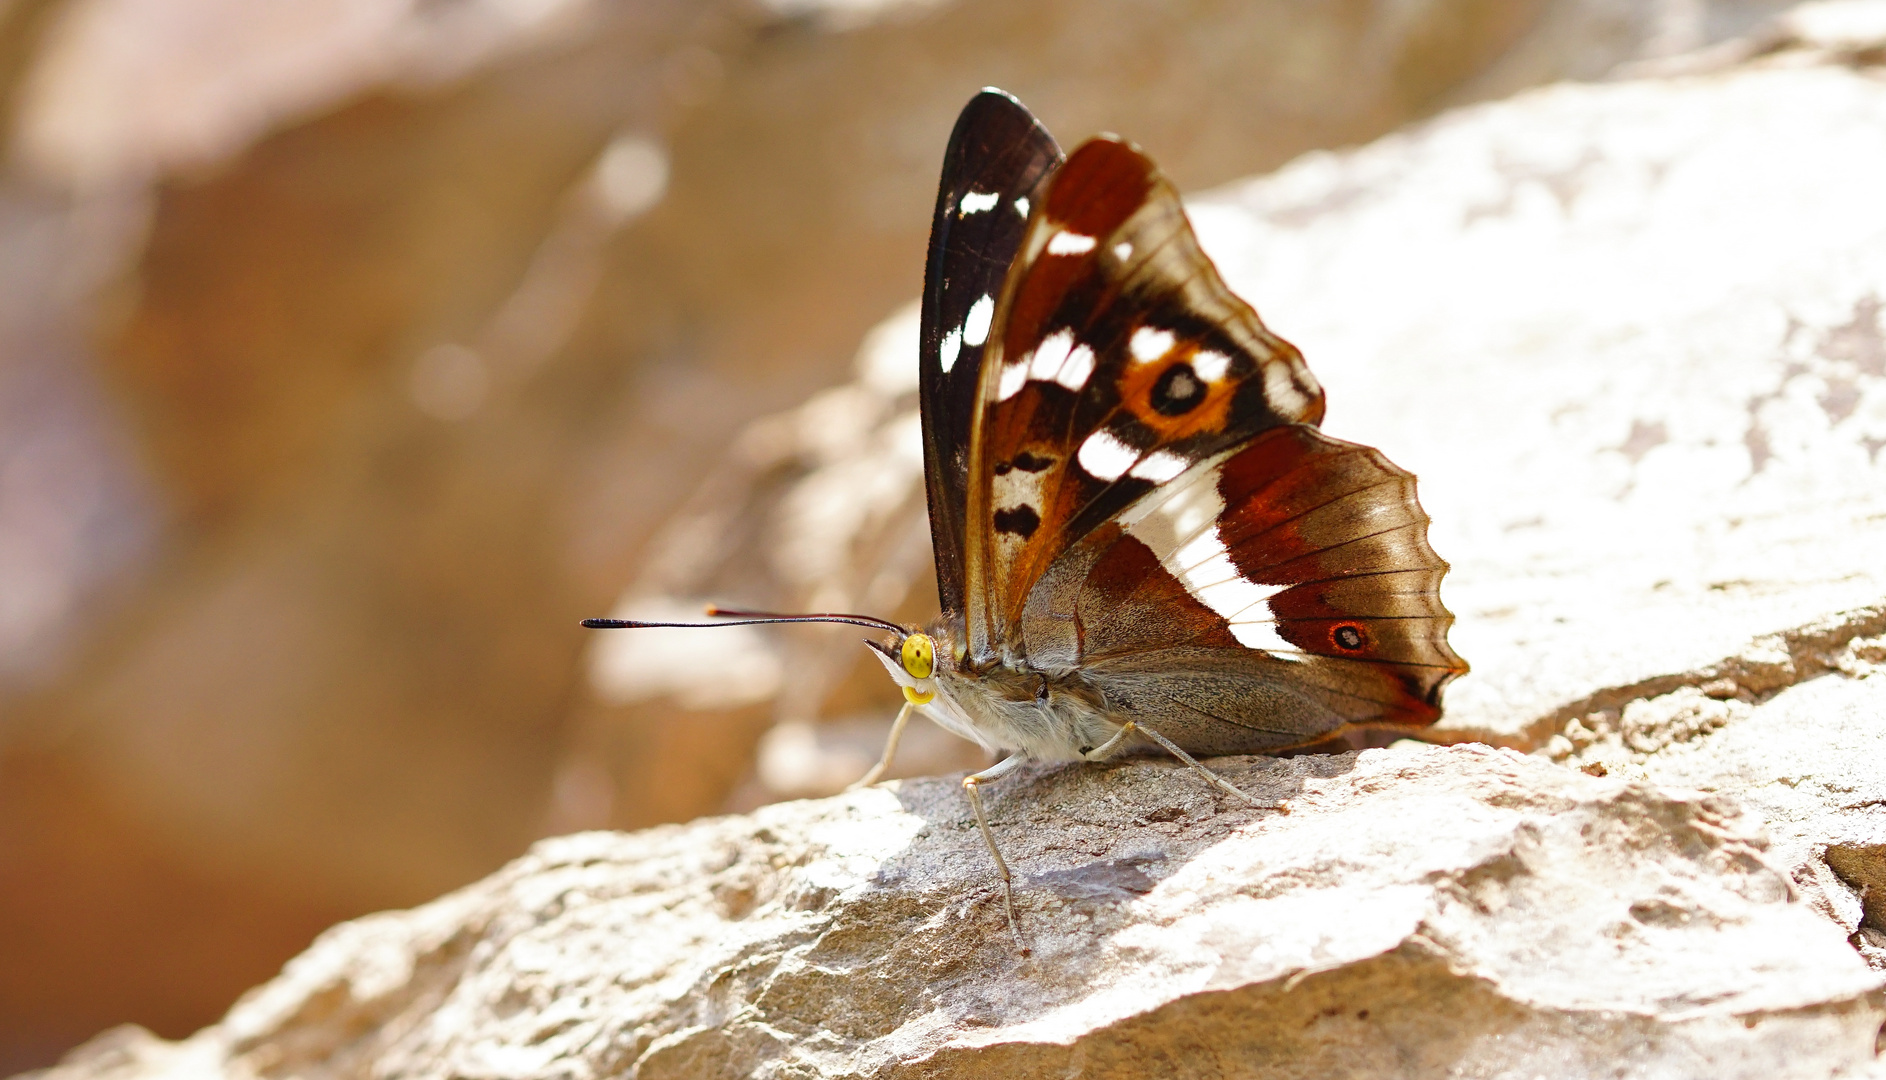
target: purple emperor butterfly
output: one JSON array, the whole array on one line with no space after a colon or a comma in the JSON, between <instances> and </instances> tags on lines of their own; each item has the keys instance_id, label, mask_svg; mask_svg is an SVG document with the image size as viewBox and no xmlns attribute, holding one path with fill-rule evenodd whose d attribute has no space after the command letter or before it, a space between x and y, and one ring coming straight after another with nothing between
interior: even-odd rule
<instances>
[{"instance_id":1,"label":"purple emperor butterfly","mask_svg":"<svg viewBox=\"0 0 1886 1080\"><path fill-rule=\"evenodd\" d=\"M1228 290L1196 241L1175 189L1136 146L1109 135L1089 140L1068 156L1012 96L985 89L963 109L949 143L933 219L922 308L920 391L927 495L942 613L922 631L863 616L712 612L738 621L845 621L886 631L872 646L908 700L869 784L884 772L911 711L1007 756L963 782L1013 911L1009 875L977 790L1027 761L1101 760L1132 748L1163 748L1227 791L1249 799L1198 763L1193 755L1268 753L1319 743L1354 727L1421 728L1438 718L1443 687L1468 667L1446 642L1452 618L1437 594L1446 565L1429 546L1413 477L1373 449L1320 434L1324 393L1295 348L1269 331L1251 308ZM593 628L677 625L590 619Z\"/></svg>"}]
</instances>

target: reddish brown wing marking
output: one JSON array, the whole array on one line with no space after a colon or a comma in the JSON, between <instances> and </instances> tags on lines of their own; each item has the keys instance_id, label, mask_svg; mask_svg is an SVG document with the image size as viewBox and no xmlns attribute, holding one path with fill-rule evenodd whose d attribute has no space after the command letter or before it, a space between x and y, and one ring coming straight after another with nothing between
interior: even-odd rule
<instances>
[{"instance_id":1,"label":"reddish brown wing marking","mask_svg":"<svg viewBox=\"0 0 1886 1080\"><path fill-rule=\"evenodd\" d=\"M1438 717L1442 688L1468 667L1445 640L1453 619L1437 593L1447 566L1426 542L1427 517L1416 499L1414 478L1371 448L1332 439L1303 424L1262 431L1244 448L1161 491L1125 516L1128 523L1091 563L1075 605L1082 665L1105 685L1110 681L1150 723L1166 723L1170 737L1198 750L1272 749L1312 742L1351 725L1424 726Z\"/></svg>"},{"instance_id":2,"label":"reddish brown wing marking","mask_svg":"<svg viewBox=\"0 0 1886 1080\"><path fill-rule=\"evenodd\" d=\"M1082 661L1088 662L1148 651L1184 647L1234 650L1242 648L1225 619L1190 594L1178 578L1165 568L1147 544L1128 535L1117 523L1110 523L1090 534L1081 547L1105 552L1086 577L1077 603L1077 647Z\"/></svg>"},{"instance_id":3,"label":"reddish brown wing marking","mask_svg":"<svg viewBox=\"0 0 1886 1080\"><path fill-rule=\"evenodd\" d=\"M1321 420L1322 392L1295 349L1268 331L1252 309L1226 288L1196 242L1174 189L1136 147L1103 137L1082 145L1052 177L1005 284L982 374L982 410L972 433L965 559L970 652L981 659L1013 644L1025 598L1047 567L1069 547L1160 484L1269 426Z\"/></svg>"}]
</instances>

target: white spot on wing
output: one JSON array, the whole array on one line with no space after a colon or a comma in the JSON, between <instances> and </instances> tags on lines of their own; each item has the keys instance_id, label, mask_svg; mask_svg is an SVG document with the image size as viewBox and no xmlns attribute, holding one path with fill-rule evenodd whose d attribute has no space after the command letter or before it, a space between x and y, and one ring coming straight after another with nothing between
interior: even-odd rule
<instances>
[{"instance_id":1,"label":"white spot on wing","mask_svg":"<svg viewBox=\"0 0 1886 1080\"><path fill-rule=\"evenodd\" d=\"M1148 326L1142 326L1134 332L1129 341L1129 349L1134 359L1142 363L1154 361L1166 355L1171 349L1175 341L1173 332Z\"/></svg>"},{"instance_id":2,"label":"white spot on wing","mask_svg":"<svg viewBox=\"0 0 1886 1080\"><path fill-rule=\"evenodd\" d=\"M1302 660L1302 651L1281 637L1268 601L1289 586L1260 584L1246 580L1232 562L1218 531L1218 520L1225 508L1217 487L1220 460L1194 468L1189 477L1150 494L1121 516L1130 535L1146 544L1167 571L1173 574L1194 598L1228 622L1234 638L1247 647L1289 660Z\"/></svg>"},{"instance_id":3,"label":"white spot on wing","mask_svg":"<svg viewBox=\"0 0 1886 1080\"><path fill-rule=\"evenodd\" d=\"M1197 467L1193 474L1145 496L1121 515L1122 522L1133 536L1145 543L1162 562L1174 557L1180 546L1214 524L1225 507L1217 488L1217 465Z\"/></svg>"},{"instance_id":4,"label":"white spot on wing","mask_svg":"<svg viewBox=\"0 0 1886 1080\"><path fill-rule=\"evenodd\" d=\"M1302 650L1281 637L1274 622L1235 622L1230 625L1230 630L1236 640L1248 648L1264 651L1280 659L1299 660L1303 658Z\"/></svg>"},{"instance_id":5,"label":"white spot on wing","mask_svg":"<svg viewBox=\"0 0 1886 1080\"><path fill-rule=\"evenodd\" d=\"M972 346L982 346L986 340L992 321L994 300L991 295L985 294L969 308L963 326L962 337L964 342Z\"/></svg>"},{"instance_id":6,"label":"white spot on wing","mask_svg":"<svg viewBox=\"0 0 1886 1080\"><path fill-rule=\"evenodd\" d=\"M1113 481L1126 473L1138 457L1138 452L1102 428L1094 432L1084 440L1077 454L1077 460L1083 469L1095 478L1105 481Z\"/></svg>"},{"instance_id":7,"label":"white spot on wing","mask_svg":"<svg viewBox=\"0 0 1886 1080\"><path fill-rule=\"evenodd\" d=\"M963 195L959 203L959 215L965 216L992 209L998 204L1000 198L997 193L972 192Z\"/></svg>"},{"instance_id":8,"label":"white spot on wing","mask_svg":"<svg viewBox=\"0 0 1886 1080\"><path fill-rule=\"evenodd\" d=\"M1036 349L1030 368L1030 378L1046 381L1054 379L1074 346L1074 337L1071 329L1063 328L1044 339Z\"/></svg>"},{"instance_id":9,"label":"white spot on wing","mask_svg":"<svg viewBox=\"0 0 1886 1080\"><path fill-rule=\"evenodd\" d=\"M1214 522L1210 527L1200 526L1191 536L1162 558L1162 562L1171 562L1175 573L1185 571L1224 553L1223 545L1217 541Z\"/></svg>"},{"instance_id":10,"label":"white spot on wing","mask_svg":"<svg viewBox=\"0 0 1886 1080\"><path fill-rule=\"evenodd\" d=\"M1130 258L1133 250L1133 245L1129 242L1123 241L1112 247L1112 252L1116 260L1123 262Z\"/></svg>"},{"instance_id":11,"label":"white spot on wing","mask_svg":"<svg viewBox=\"0 0 1886 1080\"><path fill-rule=\"evenodd\" d=\"M1000 374L997 397L997 401L1006 401L1020 391L1027 381L1029 366L1025 361L1004 365Z\"/></svg>"},{"instance_id":12,"label":"white spot on wing","mask_svg":"<svg viewBox=\"0 0 1886 1080\"><path fill-rule=\"evenodd\" d=\"M1271 360L1264 365L1264 381L1266 402L1276 411L1286 416L1299 415L1307 403L1305 397L1295 384L1290 365L1282 360Z\"/></svg>"},{"instance_id":13,"label":"white spot on wing","mask_svg":"<svg viewBox=\"0 0 1886 1080\"><path fill-rule=\"evenodd\" d=\"M1066 231L1055 233L1046 246L1047 253L1053 255L1078 255L1091 251L1098 243L1094 237L1083 234Z\"/></svg>"},{"instance_id":14,"label":"white spot on wing","mask_svg":"<svg viewBox=\"0 0 1886 1080\"><path fill-rule=\"evenodd\" d=\"M953 329L945 334L940 344L940 361L942 372L949 373L959 356L962 344L962 334L960 329Z\"/></svg>"},{"instance_id":15,"label":"white spot on wing","mask_svg":"<svg viewBox=\"0 0 1886 1080\"><path fill-rule=\"evenodd\" d=\"M1201 350L1193 356L1191 363L1196 374L1202 379L1208 382L1215 382L1222 378L1228 369L1230 362L1230 357L1223 353L1211 350Z\"/></svg>"},{"instance_id":16,"label":"white spot on wing","mask_svg":"<svg viewBox=\"0 0 1886 1080\"><path fill-rule=\"evenodd\" d=\"M1091 348L1083 344L1077 344L1071 328L1063 328L1045 338L1026 362L1028 379L1055 382L1071 390L1080 390L1091 375L1095 365L1095 356Z\"/></svg>"},{"instance_id":17,"label":"white spot on wing","mask_svg":"<svg viewBox=\"0 0 1886 1080\"><path fill-rule=\"evenodd\" d=\"M1091 376L1095 366L1095 353L1086 344L1076 346L1054 379L1059 384L1071 390L1080 390Z\"/></svg>"},{"instance_id":18,"label":"white spot on wing","mask_svg":"<svg viewBox=\"0 0 1886 1080\"><path fill-rule=\"evenodd\" d=\"M1131 477L1162 483L1172 480L1182 474L1188 466L1187 460L1171 452L1160 450L1150 455L1136 464L1130 471Z\"/></svg>"},{"instance_id":19,"label":"white spot on wing","mask_svg":"<svg viewBox=\"0 0 1886 1080\"><path fill-rule=\"evenodd\" d=\"M1025 196L1016 198L1013 204L1018 214L1025 219L1028 217L1030 208L1030 200Z\"/></svg>"},{"instance_id":20,"label":"white spot on wing","mask_svg":"<svg viewBox=\"0 0 1886 1080\"><path fill-rule=\"evenodd\" d=\"M1171 560L1162 560L1162 564L1177 577L1193 597L1231 624L1235 637L1239 625L1270 626L1270 636L1277 637L1268 600L1288 586L1258 584L1245 579L1232 562L1215 523L1178 550ZM1279 636L1276 643L1291 649Z\"/></svg>"},{"instance_id":21,"label":"white spot on wing","mask_svg":"<svg viewBox=\"0 0 1886 1080\"><path fill-rule=\"evenodd\" d=\"M1042 495L1044 473L1033 473L1020 469L1011 469L1006 473L992 477L992 504L1000 508L1012 509L1025 506L1039 513L1043 502ZM1019 544L1026 542L1012 534L997 533L998 542L1006 540Z\"/></svg>"}]
</instances>

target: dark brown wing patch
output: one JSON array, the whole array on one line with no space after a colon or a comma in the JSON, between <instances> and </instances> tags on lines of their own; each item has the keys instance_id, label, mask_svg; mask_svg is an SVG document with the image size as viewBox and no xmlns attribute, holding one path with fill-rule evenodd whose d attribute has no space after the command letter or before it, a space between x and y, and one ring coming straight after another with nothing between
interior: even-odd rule
<instances>
[{"instance_id":1,"label":"dark brown wing patch","mask_svg":"<svg viewBox=\"0 0 1886 1080\"><path fill-rule=\"evenodd\" d=\"M1053 138L1018 101L999 90L987 89L974 96L960 114L945 154L930 238L923 298L919 361L927 495L941 606L948 615L964 611L963 539L971 428L979 405L980 369L988 330L1006 273L1020 246L1030 210L1028 201L1063 158Z\"/></svg>"}]
</instances>

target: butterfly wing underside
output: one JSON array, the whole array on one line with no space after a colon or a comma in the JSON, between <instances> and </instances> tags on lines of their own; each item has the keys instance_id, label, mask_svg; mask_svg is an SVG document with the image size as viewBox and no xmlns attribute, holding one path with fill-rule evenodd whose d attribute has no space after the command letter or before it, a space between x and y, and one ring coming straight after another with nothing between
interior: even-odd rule
<instances>
[{"instance_id":1,"label":"butterfly wing underside","mask_svg":"<svg viewBox=\"0 0 1886 1080\"><path fill-rule=\"evenodd\" d=\"M1227 289L1198 245L1173 187L1137 147L1103 136L1083 144L1049 179L1006 279L984 355L970 437L963 547L968 661L972 666L1021 652L1023 608L1048 568L1085 536L1163 484L1269 427L1322 419L1323 393L1294 347L1269 332L1252 309ZM1025 644L1031 660L1052 659L1036 641Z\"/></svg>"},{"instance_id":2,"label":"butterfly wing underside","mask_svg":"<svg viewBox=\"0 0 1886 1080\"><path fill-rule=\"evenodd\" d=\"M926 487L941 606L947 616L965 611L963 544L971 433L977 407L981 364L1003 280L1021 242L1038 189L1063 159L1053 138L1017 100L998 90L984 89L961 112L946 151L929 244L922 306L919 362Z\"/></svg>"}]
</instances>

